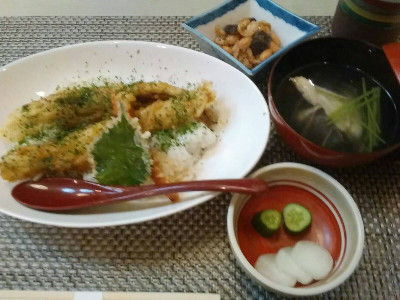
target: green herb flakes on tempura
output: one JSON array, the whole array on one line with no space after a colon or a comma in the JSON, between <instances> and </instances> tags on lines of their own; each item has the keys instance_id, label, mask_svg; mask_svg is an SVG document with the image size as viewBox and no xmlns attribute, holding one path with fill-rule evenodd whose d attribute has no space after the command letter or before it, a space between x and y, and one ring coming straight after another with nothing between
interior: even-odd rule
<instances>
[{"instance_id":1,"label":"green herb flakes on tempura","mask_svg":"<svg viewBox=\"0 0 400 300\"><path fill-rule=\"evenodd\" d=\"M129 84L119 83L109 83L99 86L94 85L70 87L25 105L15 110L0 131L2 137L8 142L12 143L12 147L2 158L0 164L0 174L6 181L15 181L45 177L67 177L93 179L102 184L123 185L139 185L147 182L164 183L192 179L195 175L195 165L201 159L202 153L217 142L216 134L212 129L218 122L218 117L214 110L215 94L209 82L205 82L191 89L179 88L163 82L134 82ZM172 200L178 200L177 195L170 195ZM167 133L169 140L164 140Z\"/></svg>"}]
</instances>

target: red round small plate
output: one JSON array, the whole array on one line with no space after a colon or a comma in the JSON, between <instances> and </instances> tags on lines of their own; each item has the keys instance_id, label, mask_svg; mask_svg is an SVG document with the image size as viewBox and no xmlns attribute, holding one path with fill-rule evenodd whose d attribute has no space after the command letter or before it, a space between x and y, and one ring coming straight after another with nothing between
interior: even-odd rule
<instances>
[{"instance_id":1,"label":"red round small plate","mask_svg":"<svg viewBox=\"0 0 400 300\"><path fill-rule=\"evenodd\" d=\"M384 45L383 46L382 48L391 66L399 84L400 84L400 43L392 43Z\"/></svg>"},{"instance_id":2,"label":"red round small plate","mask_svg":"<svg viewBox=\"0 0 400 300\"><path fill-rule=\"evenodd\" d=\"M329 251L335 263L335 267L339 265L343 257L346 246L346 237L344 224L338 210L330 200L323 194L312 187L300 182L286 181L279 181L269 182L270 189L264 193L250 198L244 205L240 213L237 225L237 232L238 244L247 260L254 266L257 259L261 254L276 253L281 248L294 245L298 240L309 240L315 242ZM270 237L263 237L252 227L251 220L254 214L265 209L275 209L281 212L286 204L295 202L304 206L312 213L312 224L306 231L298 235L289 235L282 226L279 230Z\"/></svg>"}]
</instances>

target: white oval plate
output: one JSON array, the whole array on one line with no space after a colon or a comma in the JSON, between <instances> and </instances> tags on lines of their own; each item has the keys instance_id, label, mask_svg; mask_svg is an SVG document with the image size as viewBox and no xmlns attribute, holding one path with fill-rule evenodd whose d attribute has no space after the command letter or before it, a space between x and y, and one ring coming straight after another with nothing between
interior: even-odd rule
<instances>
[{"instance_id":1,"label":"white oval plate","mask_svg":"<svg viewBox=\"0 0 400 300\"><path fill-rule=\"evenodd\" d=\"M164 44L138 41L105 41L79 44L54 49L36 54L16 61L0 68L0 93L1 97L0 126L4 123L9 114L16 108L31 101L55 92L56 88L84 82L96 82L99 77L128 82L141 80L148 81L160 80L184 88L205 80L211 81L216 92L218 105L227 115L227 123L220 133L218 145L206 156L202 159L196 179L243 178L253 168L260 158L266 146L270 129L270 117L265 99L254 83L238 70L217 59L202 53L187 49ZM20 204L11 197L10 191L14 185L0 179L0 212L22 219L43 224L70 227L94 227L118 225L147 221L176 213L204 202L214 197L217 193L190 193L182 194L182 202L171 204L165 196L128 202L121 204L65 213L52 213L34 210ZM7 150L3 145L0 149L2 156Z\"/></svg>"}]
</instances>

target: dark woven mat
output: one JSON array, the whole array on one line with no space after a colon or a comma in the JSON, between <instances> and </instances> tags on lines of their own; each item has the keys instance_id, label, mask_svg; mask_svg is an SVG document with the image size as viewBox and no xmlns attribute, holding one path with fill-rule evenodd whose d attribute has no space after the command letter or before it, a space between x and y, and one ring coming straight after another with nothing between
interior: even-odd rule
<instances>
[{"instance_id":1,"label":"dark woven mat","mask_svg":"<svg viewBox=\"0 0 400 300\"><path fill-rule=\"evenodd\" d=\"M222 195L217 199L173 216L141 224L93 229L76 229L52 227L22 221L0 214L0 289L75 290L128 291L153 292L208 292L221 294L222 299L278 299L279 297L266 291L247 277L237 264L229 247L226 229L226 215L230 195ZM396 153L365 167L343 169L319 168L336 178L353 196L361 211L366 231L365 249L360 265L352 276L341 286L326 294L312 299L400 299L400 281L400 154ZM0 65L4 65L16 59L51 48L87 41L126 39L162 42L199 50L197 43L180 26L189 17L2 17L0 21ZM313 164L300 158L289 149L273 131L265 153L257 167L277 162L290 161ZM310 21L321 26L323 30L317 36L329 35L330 17L308 17ZM261 90L265 92L265 82L256 82Z\"/></svg>"}]
</instances>

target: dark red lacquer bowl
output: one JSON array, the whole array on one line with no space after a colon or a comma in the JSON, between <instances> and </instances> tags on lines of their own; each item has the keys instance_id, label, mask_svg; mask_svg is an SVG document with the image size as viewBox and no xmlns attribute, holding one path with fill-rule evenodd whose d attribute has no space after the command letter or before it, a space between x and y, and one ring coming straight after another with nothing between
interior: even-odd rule
<instances>
[{"instance_id":1,"label":"dark red lacquer bowl","mask_svg":"<svg viewBox=\"0 0 400 300\"><path fill-rule=\"evenodd\" d=\"M270 73L268 85L268 100L271 117L278 132L289 147L306 159L325 165L335 167L342 167L362 165L373 161L395 150L400 148L400 86L396 79L395 73L388 61L383 50L375 46L356 40L341 38L319 38L309 40L291 48L276 61ZM305 138L288 125L278 109L280 100L276 95L277 87L284 78L294 70L313 63L339 63L360 69L370 75L386 89L393 101L392 110L389 114L393 120L389 120L396 128L390 141L380 150L370 153L360 153L340 152L322 147Z\"/></svg>"}]
</instances>

